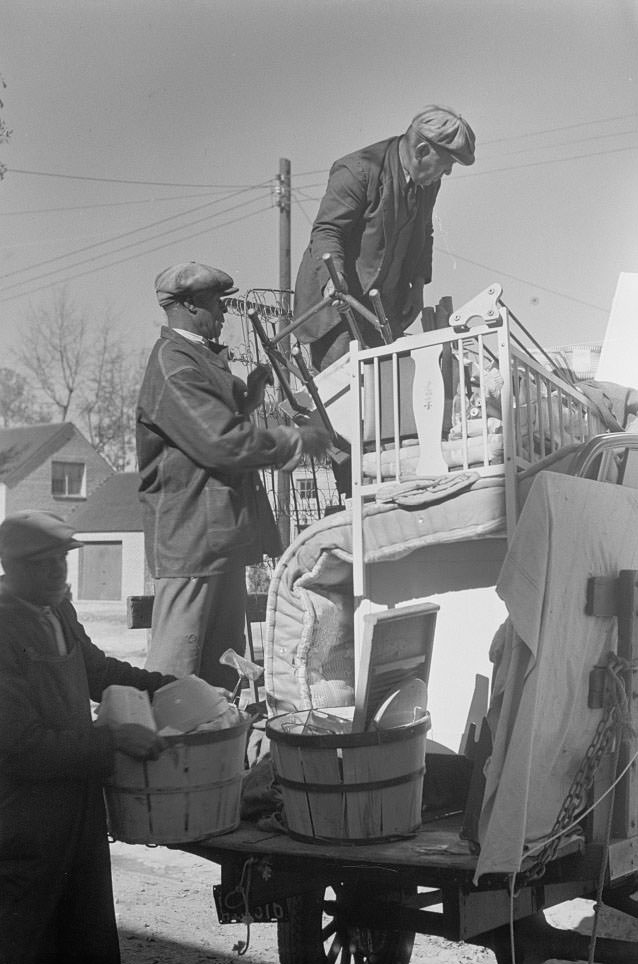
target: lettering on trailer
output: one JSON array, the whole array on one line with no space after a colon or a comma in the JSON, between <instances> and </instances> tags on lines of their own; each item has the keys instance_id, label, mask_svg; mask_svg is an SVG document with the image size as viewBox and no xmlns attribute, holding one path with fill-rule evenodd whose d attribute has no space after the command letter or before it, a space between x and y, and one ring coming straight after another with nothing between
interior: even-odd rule
<instances>
[{"instance_id":1,"label":"lettering on trailer","mask_svg":"<svg viewBox=\"0 0 638 964\"><path fill-rule=\"evenodd\" d=\"M225 890L222 885L214 885L213 892L218 918L220 924L245 923L246 910L242 896L236 888ZM287 904L275 901L271 901L266 903L257 905L250 904L248 908L252 922L262 923L288 921Z\"/></svg>"}]
</instances>

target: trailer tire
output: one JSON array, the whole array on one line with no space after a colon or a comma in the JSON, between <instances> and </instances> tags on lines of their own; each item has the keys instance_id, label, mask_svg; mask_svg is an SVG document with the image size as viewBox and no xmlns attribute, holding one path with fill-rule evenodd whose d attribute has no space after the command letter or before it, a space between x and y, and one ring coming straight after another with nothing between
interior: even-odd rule
<instances>
[{"instance_id":1,"label":"trailer tire","mask_svg":"<svg viewBox=\"0 0 638 964\"><path fill-rule=\"evenodd\" d=\"M278 947L280 964L380 964L409 964L416 934L409 930L373 929L356 927L349 923L348 910L353 891L343 884L335 884L331 887L288 899L288 920L277 924ZM416 893L416 887L411 891L401 890L401 898Z\"/></svg>"}]
</instances>

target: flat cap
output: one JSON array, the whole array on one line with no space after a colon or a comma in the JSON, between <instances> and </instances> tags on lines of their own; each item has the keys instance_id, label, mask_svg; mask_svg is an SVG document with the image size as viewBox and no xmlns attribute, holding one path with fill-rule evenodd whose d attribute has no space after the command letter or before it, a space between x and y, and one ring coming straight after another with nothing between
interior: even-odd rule
<instances>
[{"instance_id":1,"label":"flat cap","mask_svg":"<svg viewBox=\"0 0 638 964\"><path fill-rule=\"evenodd\" d=\"M42 510L25 510L6 517L0 525L0 558L4 560L40 558L59 552L81 547L83 544L73 538L74 532L73 528L61 518L52 513Z\"/></svg>"},{"instance_id":2,"label":"flat cap","mask_svg":"<svg viewBox=\"0 0 638 964\"><path fill-rule=\"evenodd\" d=\"M178 264L165 269L155 278L155 291L160 305L164 306L182 299L193 293L208 290L217 291L222 295L227 296L237 292L238 288L234 286L233 278L222 270L195 262L187 262Z\"/></svg>"},{"instance_id":3,"label":"flat cap","mask_svg":"<svg viewBox=\"0 0 638 964\"><path fill-rule=\"evenodd\" d=\"M458 163L468 166L474 163L475 135L472 129L462 116L449 108L436 105L428 105L413 118L410 126L427 140L449 152Z\"/></svg>"}]
</instances>

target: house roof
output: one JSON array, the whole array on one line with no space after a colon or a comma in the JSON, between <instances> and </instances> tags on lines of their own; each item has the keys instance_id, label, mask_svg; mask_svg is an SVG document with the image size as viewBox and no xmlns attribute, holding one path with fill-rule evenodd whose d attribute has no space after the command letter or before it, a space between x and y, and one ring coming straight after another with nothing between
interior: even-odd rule
<instances>
[{"instance_id":1,"label":"house roof","mask_svg":"<svg viewBox=\"0 0 638 964\"><path fill-rule=\"evenodd\" d=\"M70 440L77 431L71 422L34 425L0 429L0 481L10 487L24 479L49 457Z\"/></svg>"},{"instance_id":2,"label":"house roof","mask_svg":"<svg viewBox=\"0 0 638 964\"><path fill-rule=\"evenodd\" d=\"M140 478L138 472L114 473L100 484L87 499L85 503L69 516L68 520L77 533L90 532L143 531L141 504L138 497L138 490Z\"/></svg>"}]
</instances>

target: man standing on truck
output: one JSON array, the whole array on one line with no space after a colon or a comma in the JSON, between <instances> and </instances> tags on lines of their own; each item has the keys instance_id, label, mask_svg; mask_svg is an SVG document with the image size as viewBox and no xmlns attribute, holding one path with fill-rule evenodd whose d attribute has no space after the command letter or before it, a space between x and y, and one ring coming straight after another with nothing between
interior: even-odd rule
<instances>
[{"instance_id":1,"label":"man standing on truck","mask_svg":"<svg viewBox=\"0 0 638 964\"><path fill-rule=\"evenodd\" d=\"M371 309L368 297L370 290L378 289L395 338L415 320L423 306L423 286L431 281L433 234L433 209L443 176L451 173L454 164L470 165L474 163L475 134L463 117L449 108L430 104L416 115L405 133L358 150L336 161L331 168L328 183L296 278L294 312L296 319L335 290L321 256L331 254L345 290ZM347 323L336 308L327 306L296 329L296 338L309 343L312 362L317 371L323 369L347 352L351 336ZM370 323L356 316L365 343L369 348L382 343L379 335Z\"/></svg>"},{"instance_id":2,"label":"man standing on truck","mask_svg":"<svg viewBox=\"0 0 638 964\"><path fill-rule=\"evenodd\" d=\"M112 892L110 860L102 785L114 766L116 750L136 759L156 758L164 745L155 732L133 723L114 728L93 725L89 700L100 701L106 687L115 684L153 692L175 678L151 673L106 655L89 640L68 597L66 553L82 545L74 539L72 527L52 513L33 510L8 515L0 525L0 559L5 574L0 581L0 964L81 964L119 964L120 959Z\"/></svg>"},{"instance_id":3,"label":"man standing on truck","mask_svg":"<svg viewBox=\"0 0 638 964\"><path fill-rule=\"evenodd\" d=\"M147 561L155 582L150 645L146 667L181 676L194 673L210 683L231 689L236 683L236 671L219 663L219 657L228 647L243 655L246 602L245 566L281 552L278 530L257 470L269 467L291 472L304 454L320 455L330 442L324 429L309 426L262 428L251 422L250 415L263 401L266 382L272 382L272 373L268 365L259 365L249 373L246 384L230 371L227 350L219 341L224 321L224 299L237 291L232 278L222 270L192 261L171 266L157 276L154 289L168 321L150 355L139 396L137 411L137 448Z\"/></svg>"}]
</instances>

